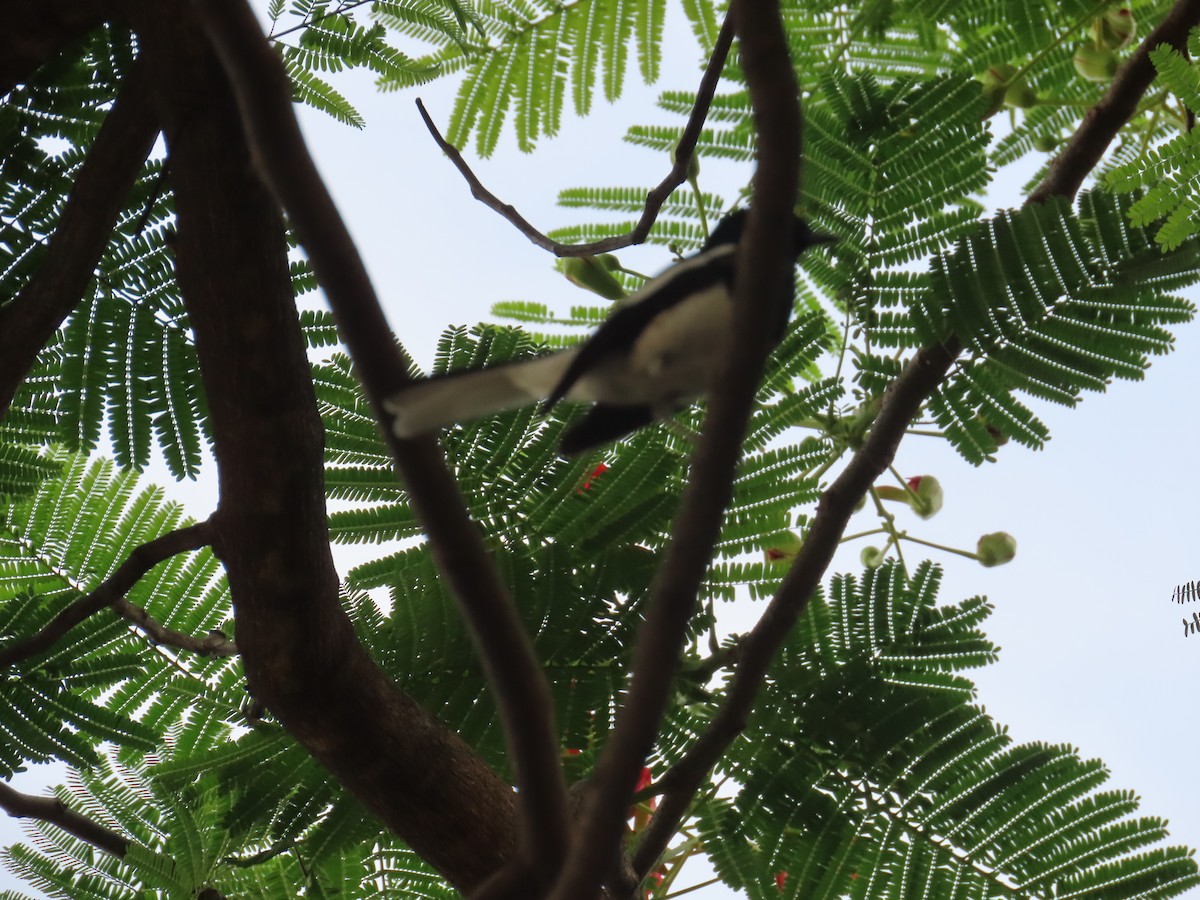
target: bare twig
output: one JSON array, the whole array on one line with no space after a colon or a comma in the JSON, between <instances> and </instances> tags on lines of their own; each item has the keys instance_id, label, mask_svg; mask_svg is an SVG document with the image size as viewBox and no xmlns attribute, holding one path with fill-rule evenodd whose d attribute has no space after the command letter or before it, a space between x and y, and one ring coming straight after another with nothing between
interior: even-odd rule
<instances>
[{"instance_id":1,"label":"bare twig","mask_svg":"<svg viewBox=\"0 0 1200 900\"><path fill-rule=\"evenodd\" d=\"M942 345L920 349L887 391L881 410L865 443L838 478L822 496L811 529L783 584L755 628L739 643L739 661L722 707L696 743L655 787L665 793L634 854L633 865L639 876L650 871L667 847L706 775L742 729L764 679L769 665L822 579L855 505L892 460L905 431L923 403L943 381L962 348L956 337ZM1096 107L1088 112L1049 174L1025 202L1041 202L1052 194L1072 198L1113 138L1132 114L1155 76L1150 63L1138 64L1152 48L1165 41L1178 45L1200 18L1199 0L1180 0L1161 25L1148 36Z\"/></svg>"},{"instance_id":2,"label":"bare twig","mask_svg":"<svg viewBox=\"0 0 1200 900\"><path fill-rule=\"evenodd\" d=\"M565 854L569 835L558 735L549 687L515 607L504 588L433 437L401 442L385 425L384 431L414 506L428 533L437 561L469 625L500 709L519 790L524 856L537 862L541 872L555 872ZM358 372L382 422L381 402L409 381L406 370L360 256L306 148L292 108L290 87L283 69L245 0L214 0L196 5L233 86L258 169L289 217L325 291Z\"/></svg>"},{"instance_id":3,"label":"bare twig","mask_svg":"<svg viewBox=\"0 0 1200 900\"><path fill-rule=\"evenodd\" d=\"M113 610L134 625L151 639L155 644L193 652L200 656L227 657L237 655L237 645L221 631L214 630L204 637L199 638L170 629L149 615L146 610L123 598L113 603Z\"/></svg>"},{"instance_id":4,"label":"bare twig","mask_svg":"<svg viewBox=\"0 0 1200 900\"><path fill-rule=\"evenodd\" d=\"M1040 203L1052 195L1072 199L1087 176L1097 165L1115 136L1134 114L1139 103L1155 76L1155 70L1148 53L1163 43L1185 51L1188 31L1200 21L1200 0L1179 0L1163 20L1143 41L1117 73L1105 94L1097 104L1088 110L1082 123L1052 163L1044 179L1029 195L1027 202Z\"/></svg>"},{"instance_id":5,"label":"bare twig","mask_svg":"<svg viewBox=\"0 0 1200 900\"><path fill-rule=\"evenodd\" d=\"M635 227L627 234L603 239L585 244L569 245L554 241L530 224L513 206L502 201L486 188L470 168L459 151L442 136L419 98L416 102L421 116L432 137L463 176L470 188L473 197L498 213L511 223L534 244L560 257L593 255L612 251L645 242L663 204L673 191L686 181L687 171L719 81L733 38L733 22L727 17L718 35L713 51L697 91L696 101L676 149L675 163L661 182L647 193L644 209Z\"/></svg>"},{"instance_id":6,"label":"bare twig","mask_svg":"<svg viewBox=\"0 0 1200 900\"><path fill-rule=\"evenodd\" d=\"M735 339L709 406L706 423L664 562L657 573L645 623L638 633L629 692L593 777L582 830L564 873L550 896L556 900L593 897L617 866L627 811L639 775L654 742L686 638L687 628L731 492L731 487L751 409L769 347L765 332L766 314L792 286L791 226L800 151L800 117L797 91L777 2L738 0L731 9L758 130L758 157L750 219L738 252L735 294Z\"/></svg>"},{"instance_id":7,"label":"bare twig","mask_svg":"<svg viewBox=\"0 0 1200 900\"><path fill-rule=\"evenodd\" d=\"M115 572L90 593L78 599L57 614L52 621L37 633L0 650L0 670L32 656L45 652L77 625L100 610L123 602L124 595L153 567L179 553L198 549L212 543L212 527L208 520L169 532L135 548ZM130 609L138 609L127 603ZM140 614L151 621L145 613Z\"/></svg>"},{"instance_id":8,"label":"bare twig","mask_svg":"<svg viewBox=\"0 0 1200 900\"><path fill-rule=\"evenodd\" d=\"M101 257L127 195L152 148L158 132L157 120L151 109L143 66L137 64L124 84L90 148L35 274L12 302L0 310L0 419L5 415L16 392L39 353L80 300Z\"/></svg>"},{"instance_id":9,"label":"bare twig","mask_svg":"<svg viewBox=\"0 0 1200 900\"><path fill-rule=\"evenodd\" d=\"M19 792L6 783L0 782L0 806L13 818L32 818L52 824L82 840L116 857L124 858L132 841L122 835L71 809L56 797L43 797Z\"/></svg>"}]
</instances>

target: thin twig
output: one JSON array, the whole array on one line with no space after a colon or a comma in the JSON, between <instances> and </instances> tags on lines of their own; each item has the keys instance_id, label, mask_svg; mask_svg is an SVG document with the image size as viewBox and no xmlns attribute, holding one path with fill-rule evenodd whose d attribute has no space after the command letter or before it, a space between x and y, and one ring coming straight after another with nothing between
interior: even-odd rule
<instances>
[{"instance_id":1,"label":"thin twig","mask_svg":"<svg viewBox=\"0 0 1200 900\"><path fill-rule=\"evenodd\" d=\"M710 402L705 425L664 560L657 573L643 626L638 633L628 694L593 776L581 832L564 872L550 896L554 900L588 900L617 867L627 811L638 778L656 737L686 639L687 629L732 490L732 483L769 345L765 332L766 311L779 303L781 293L792 290L791 219L797 189L800 142L799 95L791 65L777 1L736 0L731 13L756 119L758 143L750 219L738 252L734 304L736 316L732 346Z\"/></svg>"},{"instance_id":2,"label":"thin twig","mask_svg":"<svg viewBox=\"0 0 1200 900\"><path fill-rule=\"evenodd\" d=\"M90 593L78 599L57 614L52 621L37 633L0 650L0 671L15 663L48 650L78 624L97 612L122 602L124 595L153 567L175 555L207 546L212 540L212 527L207 520L162 535L134 549L115 572Z\"/></svg>"},{"instance_id":3,"label":"thin twig","mask_svg":"<svg viewBox=\"0 0 1200 900\"><path fill-rule=\"evenodd\" d=\"M294 114L287 77L245 0L212 0L195 4L233 87L258 171L286 211L334 311L339 329L377 414L411 500L429 536L434 555L470 629L500 710L518 788L524 857L536 861L538 871L555 873L567 851L569 827L558 731L549 687L516 609L504 587L434 438L398 440L387 426L381 403L410 379L360 255L307 150Z\"/></svg>"},{"instance_id":4,"label":"thin twig","mask_svg":"<svg viewBox=\"0 0 1200 900\"><path fill-rule=\"evenodd\" d=\"M771 661L809 601L826 570L857 502L890 464L906 430L924 402L946 377L962 348L956 337L942 345L919 349L886 392L881 410L863 447L856 453L844 471L822 496L809 533L787 576L759 622L739 645L740 658L722 706L699 739L658 784L664 795L633 856L633 867L640 876L650 871L665 851L705 777L738 734L742 731ZM1039 202L1053 194L1071 198L1127 119L1117 119L1113 110L1123 110L1131 116L1154 77L1153 67L1128 64L1095 108L1085 116L1067 148L1100 148L1098 152L1066 151L1026 202ZM1162 24L1148 36L1134 56L1140 59L1161 42L1177 45L1200 18L1200 0L1180 0Z\"/></svg>"},{"instance_id":5,"label":"thin twig","mask_svg":"<svg viewBox=\"0 0 1200 900\"><path fill-rule=\"evenodd\" d=\"M473 197L498 213L511 223L534 244L560 257L593 255L612 251L644 242L655 222L662 206L673 191L687 180L687 171L719 81L733 39L733 26L728 16L723 24L698 89L695 103L676 149L675 163L661 182L647 193L644 209L634 228L625 235L615 236L584 244L569 245L554 241L530 224L513 206L502 201L486 188L468 165L459 151L442 136L419 98L416 103L422 119L433 138L463 176L470 188Z\"/></svg>"},{"instance_id":6,"label":"thin twig","mask_svg":"<svg viewBox=\"0 0 1200 900\"><path fill-rule=\"evenodd\" d=\"M310 19L306 18L299 24L279 32L272 31L268 38L272 41L276 41L294 32L309 28L330 17L343 14L365 4L372 2L372 0L354 0L343 4L332 10L328 10L314 16Z\"/></svg>"},{"instance_id":7,"label":"thin twig","mask_svg":"<svg viewBox=\"0 0 1200 900\"><path fill-rule=\"evenodd\" d=\"M93 846L119 858L124 858L131 843L128 838L73 810L56 797L43 797L19 792L6 783L0 782L0 806L13 818L32 818L52 824Z\"/></svg>"},{"instance_id":8,"label":"thin twig","mask_svg":"<svg viewBox=\"0 0 1200 900\"><path fill-rule=\"evenodd\" d=\"M155 644L193 652L200 656L221 657L229 657L237 655L238 651L235 643L219 630L212 631L202 639L170 629L148 614L146 610L123 598L113 603L113 610L131 623L148 636Z\"/></svg>"}]
</instances>

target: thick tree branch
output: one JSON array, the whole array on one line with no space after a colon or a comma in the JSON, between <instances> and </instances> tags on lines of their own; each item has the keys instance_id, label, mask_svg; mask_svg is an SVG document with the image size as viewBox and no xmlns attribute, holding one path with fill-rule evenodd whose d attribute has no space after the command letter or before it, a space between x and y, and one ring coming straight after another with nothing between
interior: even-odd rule
<instances>
[{"instance_id":1,"label":"thick tree branch","mask_svg":"<svg viewBox=\"0 0 1200 900\"><path fill-rule=\"evenodd\" d=\"M718 35L713 51L697 91L696 101L676 149L675 163L661 182L647 193L644 209L634 228L626 234L579 245L563 244L552 240L527 221L515 207L502 201L485 186L470 168L460 152L442 136L420 99L416 101L421 117L435 141L463 176L469 186L473 197L508 220L535 245L560 257L593 255L612 251L644 242L655 222L663 204L675 189L685 182L687 171L719 81L733 38L733 24L728 15Z\"/></svg>"},{"instance_id":2,"label":"thick tree branch","mask_svg":"<svg viewBox=\"0 0 1200 900\"><path fill-rule=\"evenodd\" d=\"M0 0L0 21L5 25L0 31L0 98L29 78L30 73L69 44L80 39L99 26L111 12L110 4L96 0L55 0L51 2L30 2L26 0Z\"/></svg>"},{"instance_id":3,"label":"thick tree branch","mask_svg":"<svg viewBox=\"0 0 1200 900\"><path fill-rule=\"evenodd\" d=\"M52 824L93 846L120 858L124 857L131 843L128 838L73 810L56 797L43 797L19 792L6 783L0 782L0 806L13 818L32 818Z\"/></svg>"},{"instance_id":4,"label":"thick tree branch","mask_svg":"<svg viewBox=\"0 0 1200 900\"><path fill-rule=\"evenodd\" d=\"M758 158L750 219L738 253L735 307L738 311L733 345L712 398L704 430L665 559L657 574L644 625L639 631L629 692L593 777L581 833L563 875L551 896L557 900L590 898L617 867L627 811L640 771L653 745L686 637L687 625L722 522L751 409L769 347L765 331L768 313L792 287L791 227L800 153L800 119L798 93L777 2L737 0L731 11L758 131Z\"/></svg>"},{"instance_id":5,"label":"thick tree branch","mask_svg":"<svg viewBox=\"0 0 1200 900\"><path fill-rule=\"evenodd\" d=\"M151 110L143 67L138 64L122 87L111 110L107 115L84 162L34 276L12 302L0 310L0 419L6 413L15 393L39 353L80 300L103 253L124 202L151 149L158 132L157 121ZM24 4L30 8L51 7L56 4Z\"/></svg>"},{"instance_id":6,"label":"thick tree branch","mask_svg":"<svg viewBox=\"0 0 1200 900\"><path fill-rule=\"evenodd\" d=\"M633 867L641 877L648 873L668 846L699 787L725 750L743 729L770 664L823 577L855 505L891 462L912 418L945 377L963 347L954 337L943 345L923 348L912 358L884 396L883 405L864 446L822 496L810 532L778 592L755 627L739 644L739 662L720 710L693 747L655 786L664 793L653 819L634 852ZM1200 21L1200 1L1180 0L1160 25L1147 37L1095 107L1089 111L1044 180L1025 202L1041 202L1051 195L1072 198L1122 126L1132 116L1155 74L1147 58L1148 51L1164 42L1181 45L1189 29Z\"/></svg>"},{"instance_id":7,"label":"thick tree branch","mask_svg":"<svg viewBox=\"0 0 1200 900\"><path fill-rule=\"evenodd\" d=\"M1129 121L1156 74L1148 52L1165 43L1185 51L1188 30L1200 23L1200 0L1179 0L1164 19L1141 43L1117 73L1103 98L1087 112L1082 123L1052 163L1044 179L1031 193L1026 202L1040 203L1052 195L1073 199L1086 177L1096 166L1120 129Z\"/></svg>"},{"instance_id":8,"label":"thick tree branch","mask_svg":"<svg viewBox=\"0 0 1200 900\"><path fill-rule=\"evenodd\" d=\"M134 610L139 609L123 600L124 595L153 567L175 555L210 545L214 533L209 522L205 521L166 533L134 549L118 569L94 590L72 603L56 615L52 621L36 634L0 650L0 671L20 661L47 651L77 625L100 610L120 604ZM144 611L140 611L142 616L151 621Z\"/></svg>"},{"instance_id":9,"label":"thick tree branch","mask_svg":"<svg viewBox=\"0 0 1200 900\"><path fill-rule=\"evenodd\" d=\"M151 68L156 107L163 122L177 213L177 274L193 329L210 410L220 489L214 548L228 575L236 616L237 641L252 697L274 713L307 750L388 827L460 890L471 890L517 855L515 792L466 743L392 682L367 654L338 598L339 579L330 553L325 502L323 431L289 274L285 230L279 207L255 172L228 80L189 2L121 0Z\"/></svg>"},{"instance_id":10,"label":"thick tree branch","mask_svg":"<svg viewBox=\"0 0 1200 900\"><path fill-rule=\"evenodd\" d=\"M433 437L401 442L385 427L388 441L414 506L425 527L441 569L470 628L501 711L517 781L525 855L542 871L555 871L567 847L566 789L561 770L560 745L549 687L517 611L502 583ZM406 370L360 256L306 148L292 109L290 88L283 69L244 0L210 0L197 7L232 82L257 167L287 213L325 291L355 365L382 423L381 402L406 381Z\"/></svg>"}]
</instances>

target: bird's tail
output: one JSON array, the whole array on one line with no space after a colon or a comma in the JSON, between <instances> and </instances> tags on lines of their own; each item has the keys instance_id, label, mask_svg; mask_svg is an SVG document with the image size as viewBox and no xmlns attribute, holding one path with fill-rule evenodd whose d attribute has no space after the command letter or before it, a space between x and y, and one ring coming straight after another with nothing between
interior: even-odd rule
<instances>
[{"instance_id":1,"label":"bird's tail","mask_svg":"<svg viewBox=\"0 0 1200 900\"><path fill-rule=\"evenodd\" d=\"M396 436L405 438L490 414L530 404L549 397L578 351L572 349L540 357L478 370L453 373L417 382L384 401L384 408L392 416L390 424Z\"/></svg>"}]
</instances>

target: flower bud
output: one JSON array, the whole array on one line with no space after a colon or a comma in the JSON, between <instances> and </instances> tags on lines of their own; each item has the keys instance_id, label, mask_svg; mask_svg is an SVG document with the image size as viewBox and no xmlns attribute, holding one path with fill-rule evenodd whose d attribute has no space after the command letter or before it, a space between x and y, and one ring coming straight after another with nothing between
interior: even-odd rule
<instances>
[{"instance_id":1,"label":"flower bud","mask_svg":"<svg viewBox=\"0 0 1200 900\"><path fill-rule=\"evenodd\" d=\"M1016 541L1013 536L1005 532L997 532L983 535L977 543L977 557L982 565L986 567L993 567L1009 562L1015 557L1016 547Z\"/></svg>"},{"instance_id":2,"label":"flower bud","mask_svg":"<svg viewBox=\"0 0 1200 900\"><path fill-rule=\"evenodd\" d=\"M1074 67L1080 76L1090 82L1103 83L1111 81L1119 66L1120 61L1117 55L1113 50L1096 46L1090 43L1084 43L1077 50L1073 58Z\"/></svg>"},{"instance_id":3,"label":"flower bud","mask_svg":"<svg viewBox=\"0 0 1200 900\"><path fill-rule=\"evenodd\" d=\"M1124 48L1132 41L1136 30L1136 21L1131 11L1127 6L1109 10L1094 19L1089 27L1089 31L1095 46L1102 49L1117 50Z\"/></svg>"},{"instance_id":4,"label":"flower bud","mask_svg":"<svg viewBox=\"0 0 1200 900\"><path fill-rule=\"evenodd\" d=\"M912 477L908 483L910 488L916 493L916 498L910 498L910 502L915 512L923 519L928 519L935 515L943 507L944 493L939 481L935 477L928 475Z\"/></svg>"},{"instance_id":5,"label":"flower bud","mask_svg":"<svg viewBox=\"0 0 1200 900\"><path fill-rule=\"evenodd\" d=\"M1059 136L1043 133L1034 136L1032 143L1032 148L1040 152L1050 152L1056 149L1060 142Z\"/></svg>"},{"instance_id":6,"label":"flower bud","mask_svg":"<svg viewBox=\"0 0 1200 900\"><path fill-rule=\"evenodd\" d=\"M560 260L559 268L572 284L593 292L609 300L619 300L627 294L618 280L611 274L618 264L616 258L609 254L604 254L599 256L570 257Z\"/></svg>"},{"instance_id":7,"label":"flower bud","mask_svg":"<svg viewBox=\"0 0 1200 900\"><path fill-rule=\"evenodd\" d=\"M1037 91L1022 78L1011 83L1005 93L1004 104L1009 107L1023 109L1036 106L1040 101Z\"/></svg>"},{"instance_id":8,"label":"flower bud","mask_svg":"<svg viewBox=\"0 0 1200 900\"><path fill-rule=\"evenodd\" d=\"M865 567L872 570L880 567L884 560L884 550L873 546L868 546L863 548L860 554L860 560Z\"/></svg>"},{"instance_id":9,"label":"flower bud","mask_svg":"<svg viewBox=\"0 0 1200 900\"><path fill-rule=\"evenodd\" d=\"M764 560L768 563L779 563L786 564L798 555L802 544L802 539L798 534L788 531L775 536L764 547Z\"/></svg>"},{"instance_id":10,"label":"flower bud","mask_svg":"<svg viewBox=\"0 0 1200 900\"><path fill-rule=\"evenodd\" d=\"M1010 64L1004 63L993 66L976 76L982 87L982 92L987 102L987 106L983 118L989 118L1002 108L1004 101L1008 80L1018 69Z\"/></svg>"}]
</instances>

